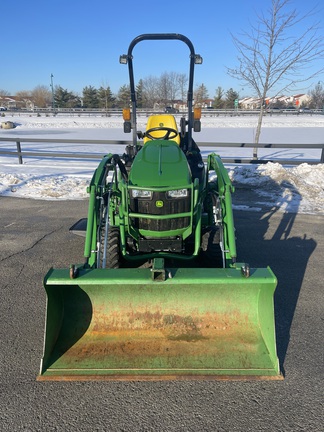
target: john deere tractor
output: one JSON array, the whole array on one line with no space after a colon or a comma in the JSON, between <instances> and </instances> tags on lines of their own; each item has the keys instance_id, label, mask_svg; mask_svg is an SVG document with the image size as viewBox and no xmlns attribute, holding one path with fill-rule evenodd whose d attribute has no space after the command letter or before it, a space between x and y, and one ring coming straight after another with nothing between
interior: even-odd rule
<instances>
[{"instance_id":1,"label":"john deere tractor","mask_svg":"<svg viewBox=\"0 0 324 432\"><path fill-rule=\"evenodd\" d=\"M143 34L132 40L127 54L120 57L120 63L128 64L131 95L131 109L123 109L124 131L133 135L123 154L108 154L102 159L89 185L89 207L87 220L77 224L74 229L86 224L85 243L85 263L65 269L51 269L46 276L44 283L48 298L44 351L39 380L142 379L242 378L277 379L281 378L276 352L273 309L273 296L277 281L270 268L250 268L248 264L237 262L231 195L234 190L220 157L213 153L204 161L191 133L201 130L201 110L193 107L193 89L194 65L203 62L188 38L179 34ZM175 115L157 114L149 117L145 131L138 131L136 113L137 104L133 68L133 48L143 40L180 40L188 46L190 55L187 106L187 115L181 116L178 127Z\"/></svg>"}]
</instances>

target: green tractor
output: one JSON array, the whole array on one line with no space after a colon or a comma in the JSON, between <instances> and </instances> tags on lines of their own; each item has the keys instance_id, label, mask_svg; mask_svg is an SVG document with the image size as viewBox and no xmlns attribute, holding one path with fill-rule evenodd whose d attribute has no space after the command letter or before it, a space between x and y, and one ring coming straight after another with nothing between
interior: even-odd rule
<instances>
[{"instance_id":1,"label":"green tractor","mask_svg":"<svg viewBox=\"0 0 324 432\"><path fill-rule=\"evenodd\" d=\"M200 132L200 109L193 109L193 88L194 66L202 62L189 39L179 34L145 34L137 37L130 44L127 55L121 56L120 61L128 65L129 70L132 108L123 110L124 132L134 134L123 155L109 154L103 158L95 172L88 189L90 195L88 217L75 225L72 230L77 231L85 227L85 263L65 269L51 269L46 276L44 284L48 297L44 351L38 380L100 380L223 379L281 379L276 350L273 305L273 296L277 281L270 268L250 268L248 264L235 262L237 258L231 196L233 187L219 155L210 154L204 164L199 148L192 138L192 131ZM144 40L180 40L188 46L190 53L187 118L181 117L178 129L175 117L170 114L150 115L145 132L137 131L135 86L133 74L132 52L135 45Z\"/></svg>"}]
</instances>

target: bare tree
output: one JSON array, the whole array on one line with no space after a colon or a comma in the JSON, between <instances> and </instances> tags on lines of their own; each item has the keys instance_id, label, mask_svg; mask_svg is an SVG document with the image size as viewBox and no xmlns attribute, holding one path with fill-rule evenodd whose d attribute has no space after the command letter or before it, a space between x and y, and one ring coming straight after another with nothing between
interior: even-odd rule
<instances>
[{"instance_id":1,"label":"bare tree","mask_svg":"<svg viewBox=\"0 0 324 432\"><path fill-rule=\"evenodd\" d=\"M159 102L159 98L158 93L159 82L158 78L157 78L153 76L149 76L149 77L143 79L143 105L145 105L145 107L153 107L156 102Z\"/></svg>"},{"instance_id":2,"label":"bare tree","mask_svg":"<svg viewBox=\"0 0 324 432\"><path fill-rule=\"evenodd\" d=\"M9 96L9 92L5 90L1 89L0 90L0 97L2 97Z\"/></svg>"},{"instance_id":3,"label":"bare tree","mask_svg":"<svg viewBox=\"0 0 324 432\"><path fill-rule=\"evenodd\" d=\"M17 99L16 102L16 106L19 108L28 108L32 106L31 96L31 92L26 90L24 90L16 92L16 95L15 95Z\"/></svg>"},{"instance_id":4,"label":"bare tree","mask_svg":"<svg viewBox=\"0 0 324 432\"><path fill-rule=\"evenodd\" d=\"M0 89L0 105L3 105L5 101L6 100L2 100L5 99L6 96L9 96L9 94L6 90Z\"/></svg>"},{"instance_id":5,"label":"bare tree","mask_svg":"<svg viewBox=\"0 0 324 432\"><path fill-rule=\"evenodd\" d=\"M178 81L179 85L180 97L181 101L185 101L187 99L188 81L188 77L185 73L183 74L178 74Z\"/></svg>"},{"instance_id":6,"label":"bare tree","mask_svg":"<svg viewBox=\"0 0 324 432\"><path fill-rule=\"evenodd\" d=\"M33 90L31 94L34 103L37 107L41 108L45 108L50 105L51 101L51 93L47 86L41 85L37 85Z\"/></svg>"},{"instance_id":7,"label":"bare tree","mask_svg":"<svg viewBox=\"0 0 324 432\"><path fill-rule=\"evenodd\" d=\"M174 72L170 72L168 73L169 77L169 85L170 97L170 101L173 101L178 98L181 90L181 81L180 76L178 73Z\"/></svg>"},{"instance_id":8,"label":"bare tree","mask_svg":"<svg viewBox=\"0 0 324 432\"><path fill-rule=\"evenodd\" d=\"M160 99L165 103L173 102L177 97L180 91L181 87L180 88L179 74L175 72L165 72L161 75L160 80L159 88L160 90Z\"/></svg>"},{"instance_id":9,"label":"bare tree","mask_svg":"<svg viewBox=\"0 0 324 432\"><path fill-rule=\"evenodd\" d=\"M241 81L244 85L253 89L260 100L260 111L255 138L255 147L253 151L253 158L257 160L257 146L260 138L265 98L270 90L275 91L275 95L292 90L302 83L308 81L322 72L324 67L308 75L305 71L313 62L323 58L324 54L323 36L319 32L319 23L315 22L310 26L305 22L316 13L314 9L303 15L298 14L296 9L288 10L291 0L271 0L271 5L266 14L262 13L258 14L255 24L251 26L250 32L245 32L239 36L232 35L233 42L238 52L238 66L234 68L227 68L228 74ZM292 30L296 30L296 36L292 36Z\"/></svg>"},{"instance_id":10,"label":"bare tree","mask_svg":"<svg viewBox=\"0 0 324 432\"><path fill-rule=\"evenodd\" d=\"M152 106L156 103L162 103L164 104L173 103L180 94L181 97L184 93L184 87L188 80L187 75L179 74L175 72L164 72L159 78L152 76L142 79L143 89L143 101L150 106Z\"/></svg>"},{"instance_id":11,"label":"bare tree","mask_svg":"<svg viewBox=\"0 0 324 432\"><path fill-rule=\"evenodd\" d=\"M170 78L168 73L166 72L162 74L159 80L159 87L158 93L159 91L160 100L166 105L171 98L170 83Z\"/></svg>"}]
</instances>

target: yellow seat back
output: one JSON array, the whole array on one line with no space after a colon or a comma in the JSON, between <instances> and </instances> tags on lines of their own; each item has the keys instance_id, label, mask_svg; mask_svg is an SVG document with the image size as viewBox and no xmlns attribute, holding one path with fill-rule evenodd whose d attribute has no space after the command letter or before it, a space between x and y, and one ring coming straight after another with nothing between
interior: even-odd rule
<instances>
[{"instance_id":1,"label":"yellow seat back","mask_svg":"<svg viewBox=\"0 0 324 432\"><path fill-rule=\"evenodd\" d=\"M153 128L162 127L166 127L174 129L178 132L176 121L174 116L169 114L160 114L158 115L153 115L149 117L147 123L146 130ZM153 137L157 139L162 139L166 133L165 129L160 131L155 131L150 133ZM176 137L172 138L171 140L176 142L180 146L180 137L179 132ZM144 137L144 145L147 141L151 141L151 139L147 137Z\"/></svg>"}]
</instances>

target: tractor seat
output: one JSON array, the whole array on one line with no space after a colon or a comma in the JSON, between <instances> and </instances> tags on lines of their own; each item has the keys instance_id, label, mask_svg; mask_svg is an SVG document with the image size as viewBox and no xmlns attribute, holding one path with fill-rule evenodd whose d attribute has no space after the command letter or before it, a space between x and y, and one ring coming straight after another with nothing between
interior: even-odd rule
<instances>
[{"instance_id":1,"label":"tractor seat","mask_svg":"<svg viewBox=\"0 0 324 432\"><path fill-rule=\"evenodd\" d=\"M169 114L161 114L157 115L151 115L148 119L146 130L152 129L150 128L166 127L174 129L178 132L176 121L174 116ZM158 130L150 133L153 137L157 139L161 139L165 136L166 132L165 130L158 131ZM180 146L180 137L179 132L176 137L172 138L171 140L176 142ZM148 137L144 137L144 144L152 139Z\"/></svg>"}]
</instances>

